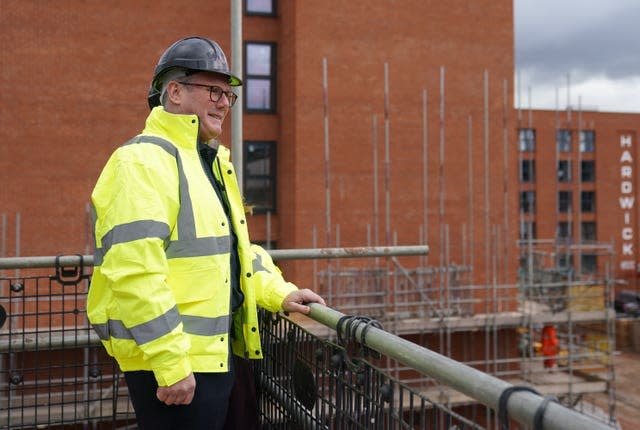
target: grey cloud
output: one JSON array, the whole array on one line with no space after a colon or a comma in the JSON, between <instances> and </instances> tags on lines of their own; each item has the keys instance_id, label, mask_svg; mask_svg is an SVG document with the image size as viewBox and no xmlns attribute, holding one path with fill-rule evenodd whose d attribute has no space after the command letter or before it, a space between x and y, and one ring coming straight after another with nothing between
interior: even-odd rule
<instances>
[{"instance_id":1,"label":"grey cloud","mask_svg":"<svg viewBox=\"0 0 640 430\"><path fill-rule=\"evenodd\" d=\"M584 0L574 6L573 12L558 10L551 8L546 11L552 15L546 19L537 9L533 14L530 9L535 6L522 0L516 0L519 4L519 12L525 15L516 16L516 67L520 70L525 70L534 85L563 82L569 72L572 82L577 83L596 75L616 80L640 75L640 2L627 3L622 8L620 2L597 2L597 6L590 9L591 1ZM539 2L534 2L539 7L545 7ZM612 10L603 9L611 4ZM535 20L541 20L536 25Z\"/></svg>"}]
</instances>

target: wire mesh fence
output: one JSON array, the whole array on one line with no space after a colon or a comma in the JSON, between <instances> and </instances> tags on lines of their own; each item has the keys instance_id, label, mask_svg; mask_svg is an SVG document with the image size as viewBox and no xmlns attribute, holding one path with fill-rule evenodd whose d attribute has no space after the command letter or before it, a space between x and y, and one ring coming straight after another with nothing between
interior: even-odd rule
<instances>
[{"instance_id":1,"label":"wire mesh fence","mask_svg":"<svg viewBox=\"0 0 640 430\"><path fill-rule=\"evenodd\" d=\"M58 429L115 429L136 428L135 417L123 376L115 363L105 352L86 317L86 298L91 274L82 265L64 268L57 264L53 269L29 269L12 276L0 276L0 428L23 429L49 428ZM254 363L254 369L260 402L261 426L266 429L388 429L392 428L481 429L476 424L391 377L373 363L377 361L366 349L356 351L312 334L284 316L261 312L261 323L265 359Z\"/></svg>"},{"instance_id":2,"label":"wire mesh fence","mask_svg":"<svg viewBox=\"0 0 640 430\"><path fill-rule=\"evenodd\" d=\"M116 428L135 422L123 378L114 362L105 353L87 320L85 306L90 275L78 268L72 270L57 267L53 276L48 274L0 278L0 348L0 428Z\"/></svg>"},{"instance_id":3,"label":"wire mesh fence","mask_svg":"<svg viewBox=\"0 0 640 430\"><path fill-rule=\"evenodd\" d=\"M479 425L464 417L445 404L438 403L389 375L385 370L373 363L381 364L386 360L374 352L354 344L341 344L317 337L286 317L262 312L261 327L266 359L255 363L255 374L260 387L260 406L262 427L269 429L389 429L483 429ZM476 406L467 406L462 409L473 409L473 413L480 417L486 409Z\"/></svg>"}]
</instances>

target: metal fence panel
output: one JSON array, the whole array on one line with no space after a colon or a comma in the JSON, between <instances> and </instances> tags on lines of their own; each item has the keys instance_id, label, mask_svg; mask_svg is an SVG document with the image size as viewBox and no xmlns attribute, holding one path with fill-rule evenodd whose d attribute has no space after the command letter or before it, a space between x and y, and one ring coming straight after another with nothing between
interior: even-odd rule
<instances>
[{"instance_id":1,"label":"metal fence panel","mask_svg":"<svg viewBox=\"0 0 640 430\"><path fill-rule=\"evenodd\" d=\"M265 359L255 363L255 374L260 386L259 392L262 427L269 429L441 429L483 429L449 408L427 397L392 377L373 363L378 360L367 350L320 339L286 317L262 312L261 317L261 329ZM479 407L478 413L484 412L484 408Z\"/></svg>"},{"instance_id":2,"label":"metal fence panel","mask_svg":"<svg viewBox=\"0 0 640 430\"><path fill-rule=\"evenodd\" d=\"M38 275L0 279L0 317L0 361L0 428L113 428L134 421L123 378L113 360L107 356L87 321L85 305L90 274L74 272L58 267L54 275Z\"/></svg>"}]
</instances>

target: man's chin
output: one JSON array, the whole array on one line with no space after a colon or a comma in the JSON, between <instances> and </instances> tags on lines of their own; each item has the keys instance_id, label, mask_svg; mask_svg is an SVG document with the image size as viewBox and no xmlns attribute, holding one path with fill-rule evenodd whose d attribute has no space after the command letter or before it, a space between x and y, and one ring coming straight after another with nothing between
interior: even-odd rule
<instances>
[{"instance_id":1,"label":"man's chin","mask_svg":"<svg viewBox=\"0 0 640 430\"><path fill-rule=\"evenodd\" d=\"M205 137L204 138L203 140L208 141L215 140L219 138L222 133L222 132L221 128L220 130L207 130L207 133L202 133L201 131L201 137Z\"/></svg>"}]
</instances>

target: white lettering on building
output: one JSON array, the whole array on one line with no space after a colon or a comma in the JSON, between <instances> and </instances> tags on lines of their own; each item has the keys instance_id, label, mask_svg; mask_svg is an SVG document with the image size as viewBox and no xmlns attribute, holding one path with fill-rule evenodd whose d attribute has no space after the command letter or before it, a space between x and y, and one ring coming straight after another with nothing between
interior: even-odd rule
<instances>
[{"instance_id":1,"label":"white lettering on building","mask_svg":"<svg viewBox=\"0 0 640 430\"><path fill-rule=\"evenodd\" d=\"M636 269L635 255L633 250L634 228L632 221L631 211L633 210L636 198L632 195L633 191L633 172L632 139L631 135L620 135L620 147L622 151L620 158L620 192L619 203L623 213L623 220L624 224L621 230L621 251L622 257L620 263L620 270L632 270Z\"/></svg>"}]
</instances>

